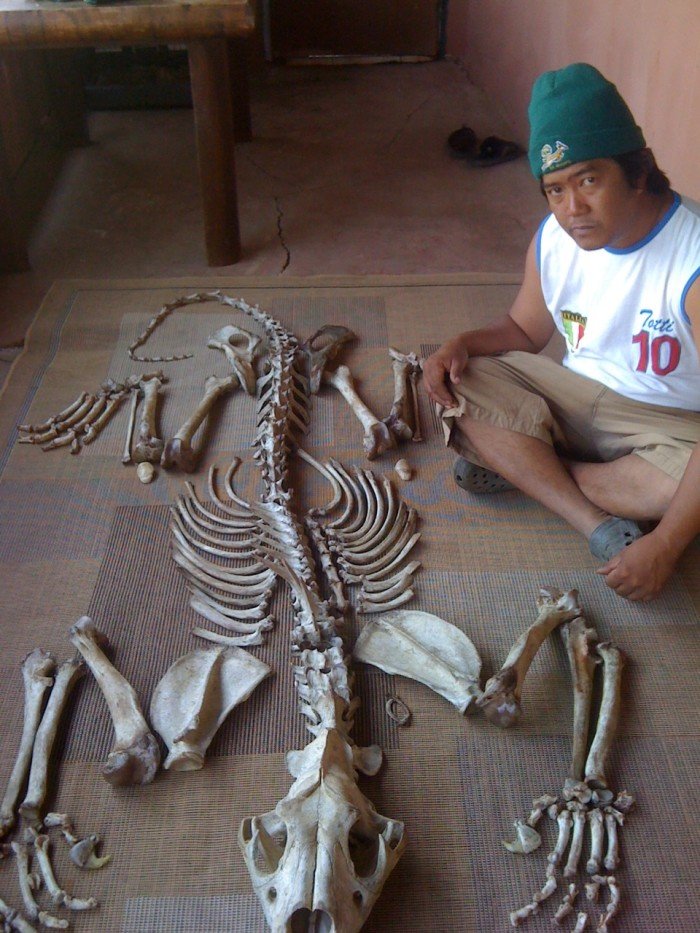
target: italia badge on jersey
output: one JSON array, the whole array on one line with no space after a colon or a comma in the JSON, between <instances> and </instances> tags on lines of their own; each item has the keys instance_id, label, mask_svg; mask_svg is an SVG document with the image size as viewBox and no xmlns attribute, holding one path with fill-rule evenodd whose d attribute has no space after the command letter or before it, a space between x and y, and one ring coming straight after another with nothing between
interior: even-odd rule
<instances>
[{"instance_id":1,"label":"italia badge on jersey","mask_svg":"<svg viewBox=\"0 0 700 933\"><path fill-rule=\"evenodd\" d=\"M576 312L566 310L562 310L561 314L561 318L566 340L569 351L575 351L579 346L584 334L587 321L587 318Z\"/></svg>"}]
</instances>

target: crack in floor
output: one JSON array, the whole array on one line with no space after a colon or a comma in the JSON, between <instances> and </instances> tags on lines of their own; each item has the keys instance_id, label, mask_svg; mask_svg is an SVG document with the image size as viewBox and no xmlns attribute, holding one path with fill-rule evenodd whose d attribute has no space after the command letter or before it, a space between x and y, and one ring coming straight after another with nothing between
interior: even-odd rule
<instances>
[{"instance_id":1,"label":"crack in floor","mask_svg":"<svg viewBox=\"0 0 700 933\"><path fill-rule=\"evenodd\" d=\"M280 270L280 274L286 271L290 264L291 260L291 254L284 237L283 224L283 216L284 216L279 197L275 196L274 201L277 214L277 231L279 241L285 253L286 258Z\"/></svg>"}]
</instances>

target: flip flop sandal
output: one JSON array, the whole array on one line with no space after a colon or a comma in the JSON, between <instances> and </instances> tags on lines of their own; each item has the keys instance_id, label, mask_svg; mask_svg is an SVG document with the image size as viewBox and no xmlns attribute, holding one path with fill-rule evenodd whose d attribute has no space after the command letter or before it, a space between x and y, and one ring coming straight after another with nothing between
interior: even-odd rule
<instances>
[{"instance_id":1,"label":"flip flop sandal","mask_svg":"<svg viewBox=\"0 0 700 933\"><path fill-rule=\"evenodd\" d=\"M639 525L633 521L616 517L610 517L596 527L589 539L589 547L592 554L597 558L606 562L643 535Z\"/></svg>"},{"instance_id":2,"label":"flip flop sandal","mask_svg":"<svg viewBox=\"0 0 700 933\"><path fill-rule=\"evenodd\" d=\"M477 153L478 140L475 131L468 126L464 125L459 129L450 134L447 140L448 145L454 154L462 158L474 158Z\"/></svg>"},{"instance_id":3,"label":"flip flop sandal","mask_svg":"<svg viewBox=\"0 0 700 933\"><path fill-rule=\"evenodd\" d=\"M454 480L459 487L474 494L491 494L516 489L513 485L496 472L478 466L460 457L456 462L453 469Z\"/></svg>"},{"instance_id":4,"label":"flip flop sandal","mask_svg":"<svg viewBox=\"0 0 700 933\"><path fill-rule=\"evenodd\" d=\"M475 165L482 167L493 166L514 160L525 154L524 151L517 143L494 136L489 136L483 140L478 153L473 161Z\"/></svg>"}]
</instances>

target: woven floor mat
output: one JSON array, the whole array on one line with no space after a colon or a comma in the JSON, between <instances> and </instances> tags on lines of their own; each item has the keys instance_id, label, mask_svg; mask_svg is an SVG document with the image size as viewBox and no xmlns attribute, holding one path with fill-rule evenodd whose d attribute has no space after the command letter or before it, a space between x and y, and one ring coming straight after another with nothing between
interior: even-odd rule
<instances>
[{"instance_id":1,"label":"woven floor mat","mask_svg":"<svg viewBox=\"0 0 700 933\"><path fill-rule=\"evenodd\" d=\"M251 455L256 402L241 392L233 394L211 426L208 450L194 475L163 471L146 487L121 462L128 406L124 405L98 438L78 455L18 444L17 423L40 422L104 380L158 368L129 360L126 350L165 302L215 286L274 315L302 341L326 323L349 326L359 338L343 352L363 399L382 418L390 411L394 384L387 347L427 355L453 333L486 323L508 308L518 288L516 276L57 282L36 317L25 349L15 360L0 394L0 794L7 782L22 729L22 658L39 645L62 659L73 654L67 631L80 615L89 614L111 642L114 660L148 708L154 686L174 659L202 644L190 634L199 620L170 552L170 508L189 478L204 500L209 465L226 468L235 455L243 459L235 484L244 497L260 495L260 477ZM621 732L611 760L612 786L632 792L639 802L621 833L622 909L614 930L687 932L697 927L700 905L695 878L700 867L693 788L700 765L699 645L700 547L692 545L663 596L652 604L628 604L605 588L584 540L561 521L515 491L492 497L474 497L455 487L440 425L425 395L419 398L425 442L405 445L370 464L362 457L362 428L336 391L325 387L313 400L307 450L391 476L399 455L408 458L415 476L399 490L421 517L414 608L440 616L470 636L482 658L485 678L499 668L512 642L535 619L539 586L578 587L588 619L627 654ZM114 737L105 703L91 676L78 683L58 735L48 808L70 813L80 833L100 832L113 861L99 873L78 873L56 838L56 874L70 892L98 897L100 910L71 918L77 933L263 932L265 923L236 841L240 820L272 809L290 786L284 754L309 740L296 705L289 641L292 611L287 585L278 581L271 608L277 623L264 646L252 649L274 672L220 727L201 772L160 774L148 787L114 790L99 774ZM552 637L535 658L524 692L522 722L504 733L477 716L464 717L424 685L357 664L355 690L362 702L353 734L359 745L378 743L386 754L381 772L359 783L380 814L405 822L408 845L365 927L371 933L418 931L478 933L508 929L508 910L524 905L544 882L545 853L554 840L548 826L543 849L526 858L507 854L500 841L512 836L512 821L527 814L532 797L561 788L569 764L572 690L561 640ZM193 352L191 359L161 365L168 375L160 421L161 435L173 435L199 400L206 375L227 372L222 355L205 347L208 335L228 322L255 331L250 321L212 302L175 310L141 349L146 355ZM295 464L291 480L303 509L330 500L330 485L310 466ZM13 859L0 860L0 898L21 907ZM412 710L411 725L399 728L385 713L386 697L397 694ZM522 928L547 931L563 890ZM371 617L350 613L346 636L350 644Z\"/></svg>"}]
</instances>

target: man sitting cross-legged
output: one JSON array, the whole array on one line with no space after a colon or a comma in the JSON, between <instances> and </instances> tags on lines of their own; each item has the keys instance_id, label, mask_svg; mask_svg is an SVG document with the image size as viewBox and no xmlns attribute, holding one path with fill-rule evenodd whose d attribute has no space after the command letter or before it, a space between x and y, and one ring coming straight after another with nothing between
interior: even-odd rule
<instances>
[{"instance_id":1,"label":"man sitting cross-legged","mask_svg":"<svg viewBox=\"0 0 700 933\"><path fill-rule=\"evenodd\" d=\"M529 111L531 130L529 160L551 210L529 246L523 283L508 315L489 326L453 337L424 363L424 382L431 399L451 410L452 444L465 456L454 469L458 484L476 493L516 487L565 519L588 539L591 552L604 563L598 571L620 596L645 601L658 595L686 547L700 530L700 218L671 189L618 90L590 65L578 64L540 76L534 84ZM563 366L540 354L556 329L566 338ZM639 521L658 523L643 535Z\"/></svg>"}]
</instances>

